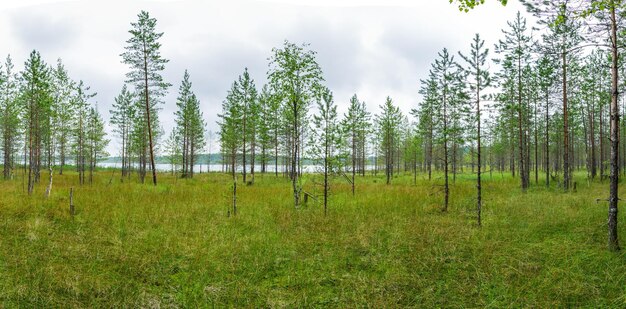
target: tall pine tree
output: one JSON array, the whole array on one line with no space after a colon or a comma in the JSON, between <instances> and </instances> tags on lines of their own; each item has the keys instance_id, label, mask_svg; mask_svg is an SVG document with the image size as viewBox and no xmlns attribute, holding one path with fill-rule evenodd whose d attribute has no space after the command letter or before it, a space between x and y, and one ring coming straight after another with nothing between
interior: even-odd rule
<instances>
[{"instance_id":1,"label":"tall pine tree","mask_svg":"<svg viewBox=\"0 0 626 309\"><path fill-rule=\"evenodd\" d=\"M171 85L164 80L161 74L168 60L162 57L160 51L161 44L159 40L164 33L156 31L156 19L150 17L149 13L145 11L141 11L138 15L138 22L131 23L132 29L128 31L132 37L126 41L125 53L121 54L124 64L130 65L130 72L126 73L127 80L126 82L135 86L135 90L142 103L144 112L141 123L145 128L145 134L142 136L147 136L148 140L147 144L152 174L153 185L157 185L157 173L155 163L155 140L159 129L157 113L158 109L157 107L167 90ZM145 161L142 165L142 175L145 175Z\"/></svg>"}]
</instances>

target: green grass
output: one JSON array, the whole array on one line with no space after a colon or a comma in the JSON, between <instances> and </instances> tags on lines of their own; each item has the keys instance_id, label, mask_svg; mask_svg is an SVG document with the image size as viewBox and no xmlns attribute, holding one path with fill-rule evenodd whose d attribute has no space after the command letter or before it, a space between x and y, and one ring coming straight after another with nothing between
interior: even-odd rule
<instances>
[{"instance_id":1,"label":"green grass","mask_svg":"<svg viewBox=\"0 0 626 309\"><path fill-rule=\"evenodd\" d=\"M93 185L77 186L77 174L55 175L51 198L44 199L45 184L39 184L31 197L22 192L22 180L0 182L0 307L407 307L626 307L626 253L607 252L606 203L597 204L594 199L608 197L608 183L588 183L579 174L577 192L565 193L536 184L526 194L520 191L517 179L506 176L485 177L483 228L476 227L474 216L475 192L474 175L460 175L451 189L451 205L448 213L441 213L441 178L429 182L421 174L415 187L409 175L396 178L388 187L382 177L357 178L357 196L353 198L345 181L336 178L326 218L319 204L293 209L289 181L269 175L257 176L255 186L238 186L238 216L226 216L231 202L229 176L218 174L201 174L192 180L176 179L161 173L159 186L137 184L136 180L107 184L112 171L101 171ZM70 186L74 187L77 215L72 219L68 211ZM620 214L620 240L626 242L623 210ZM305 182L311 191L313 180Z\"/></svg>"}]
</instances>

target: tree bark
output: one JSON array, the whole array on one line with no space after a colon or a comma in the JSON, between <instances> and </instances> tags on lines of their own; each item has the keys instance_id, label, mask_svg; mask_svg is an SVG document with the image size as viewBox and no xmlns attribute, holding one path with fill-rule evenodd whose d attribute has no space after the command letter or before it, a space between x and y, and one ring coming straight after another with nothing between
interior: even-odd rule
<instances>
[{"instance_id":1,"label":"tree bark","mask_svg":"<svg viewBox=\"0 0 626 309\"><path fill-rule=\"evenodd\" d=\"M567 92L567 68L566 55L567 55L564 51L562 54L562 66L563 74L562 78L563 100L563 122L564 120L563 129L563 173L564 177L563 182L563 187L566 192L569 188L570 183L571 181L570 172L569 151L570 153L569 144L568 119L568 108L567 104L568 99Z\"/></svg>"},{"instance_id":2,"label":"tree bark","mask_svg":"<svg viewBox=\"0 0 626 309\"><path fill-rule=\"evenodd\" d=\"M53 170L51 166L49 166L49 182L47 187L45 193L46 198L49 198L51 191L52 187L53 175Z\"/></svg>"},{"instance_id":3,"label":"tree bark","mask_svg":"<svg viewBox=\"0 0 626 309\"><path fill-rule=\"evenodd\" d=\"M612 58L612 63L611 67L612 75L612 92L610 116L611 154L610 187L608 218L608 245L610 250L616 251L620 249L618 238L618 192L619 170L618 162L619 158L619 120L618 97L618 57L617 26L615 2L611 0L610 8L611 30Z\"/></svg>"},{"instance_id":4,"label":"tree bark","mask_svg":"<svg viewBox=\"0 0 626 309\"><path fill-rule=\"evenodd\" d=\"M153 141L152 130L151 126L150 107L149 101L148 82L147 53L146 44L145 39L143 43L144 53L144 82L145 102L147 126L149 141L150 160L152 171L153 185L156 186L157 184L157 175L155 163Z\"/></svg>"}]
</instances>

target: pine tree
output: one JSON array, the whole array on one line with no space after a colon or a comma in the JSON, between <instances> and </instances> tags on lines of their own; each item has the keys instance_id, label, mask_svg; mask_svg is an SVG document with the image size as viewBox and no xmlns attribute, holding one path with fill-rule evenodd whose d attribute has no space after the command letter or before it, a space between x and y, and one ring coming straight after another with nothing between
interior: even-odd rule
<instances>
[{"instance_id":1,"label":"pine tree","mask_svg":"<svg viewBox=\"0 0 626 309\"><path fill-rule=\"evenodd\" d=\"M272 148L272 126L273 117L271 107L272 96L266 84L264 85L259 95L258 114L257 128L258 138L258 145L260 149L261 173L267 173L267 165L269 161L270 152Z\"/></svg>"},{"instance_id":2,"label":"pine tree","mask_svg":"<svg viewBox=\"0 0 626 309\"><path fill-rule=\"evenodd\" d=\"M568 190L571 185L572 179L572 164L570 156L570 131L569 124L570 120L568 103L569 99L568 82L568 63L575 60L580 51L578 47L583 39L579 33L582 24L574 16L576 14L574 7L570 0L563 0L546 2L534 0L526 0L525 3L531 12L540 18L539 22L548 27L548 32L543 35L543 45L544 53L558 55L561 60L561 64L560 69L561 77L563 128L563 189Z\"/></svg>"},{"instance_id":3,"label":"pine tree","mask_svg":"<svg viewBox=\"0 0 626 309\"><path fill-rule=\"evenodd\" d=\"M192 94L190 101L190 107L189 105L191 122L190 129L191 127L190 136L190 157L189 161L191 168L190 170L192 178L194 173L194 168L193 167L197 162L199 154L206 145L205 135L206 129L206 124L204 120L203 114L200 110L200 102L195 94Z\"/></svg>"},{"instance_id":4,"label":"pine tree","mask_svg":"<svg viewBox=\"0 0 626 309\"><path fill-rule=\"evenodd\" d=\"M398 150L397 147L400 136L400 127L402 116L400 109L396 106L394 106L391 98L387 97L385 104L380 106L381 110L381 114L376 116L376 124L379 135L379 140L380 150L384 157L385 163L385 168L386 184L390 185L393 174L394 163L396 162L395 158Z\"/></svg>"},{"instance_id":5,"label":"pine tree","mask_svg":"<svg viewBox=\"0 0 626 309\"><path fill-rule=\"evenodd\" d=\"M7 56L4 67L0 69L0 129L2 133L3 169L3 176L5 180L11 179L14 174L16 155L19 145L20 126L22 109L23 107L22 102L18 96L18 90L19 84L17 75L14 71L14 66L11 57Z\"/></svg>"},{"instance_id":6,"label":"pine tree","mask_svg":"<svg viewBox=\"0 0 626 309\"><path fill-rule=\"evenodd\" d=\"M25 68L22 74L23 83L21 92L25 103L24 117L27 127L26 132L27 136L26 147L28 151L28 195L32 194L34 188L34 184L39 181L42 158L42 152L47 131L47 121L49 121L50 109L52 98L52 94L50 88L51 79L50 72L47 66L41 58L39 52L33 50L25 64Z\"/></svg>"},{"instance_id":7,"label":"pine tree","mask_svg":"<svg viewBox=\"0 0 626 309\"><path fill-rule=\"evenodd\" d=\"M468 64L464 71L468 76L467 82L470 86L470 89L473 93L473 98L475 101L475 107L476 119L475 119L477 134L476 132L477 150L477 222L480 227L481 224L482 192L481 181L482 165L481 150L481 101L485 95L480 93L490 85L490 77L486 67L486 62L489 49L484 48L484 40L480 40L480 35L476 34L470 48L470 52L467 56L460 53L461 58Z\"/></svg>"},{"instance_id":8,"label":"pine tree","mask_svg":"<svg viewBox=\"0 0 626 309\"><path fill-rule=\"evenodd\" d=\"M239 76L237 84L240 88L234 93L241 109L241 136L242 140L241 144L242 150L242 170L244 183L247 183L247 168L249 162L252 177L254 177L254 162L256 135L258 118L259 114L257 92L254 81L250 76L247 68L245 68L243 74ZM248 157L250 154L250 161L248 161Z\"/></svg>"},{"instance_id":9,"label":"pine tree","mask_svg":"<svg viewBox=\"0 0 626 309\"><path fill-rule=\"evenodd\" d=\"M180 138L182 155L182 178L191 177L192 173L191 170L194 166L190 166L190 157L191 143L190 139L191 125L190 112L189 107L192 93L191 88L191 84L187 70L186 69L179 90L179 95L176 102L176 105L178 109L175 113L177 134Z\"/></svg>"},{"instance_id":10,"label":"pine tree","mask_svg":"<svg viewBox=\"0 0 626 309\"><path fill-rule=\"evenodd\" d=\"M153 184L157 186L157 173L155 163L155 142L159 127L157 113L158 109L157 107L167 90L171 85L163 80L161 73L163 71L168 60L163 58L160 53L161 44L159 41L163 34L162 32L156 32L156 19L150 17L149 13L145 11L141 11L138 15L138 21L135 23L131 23L132 28L129 32L132 36L127 42L126 51L121 55L123 59L123 63L129 65L131 70L126 74L127 80L126 82L135 86L137 98L141 98L144 107L142 126L146 127L143 135L137 135L137 137L148 136L148 141L147 146L149 153L152 175ZM140 174L145 175L145 162L141 165L143 170Z\"/></svg>"},{"instance_id":11,"label":"pine tree","mask_svg":"<svg viewBox=\"0 0 626 309\"><path fill-rule=\"evenodd\" d=\"M54 100L53 111L55 128L54 133L57 144L60 163L59 174L62 175L63 171L69 151L71 134L72 129L71 125L74 121L74 102L71 98L76 84L69 78L68 73L60 59L58 59L56 68L52 71L53 79L52 85Z\"/></svg>"},{"instance_id":12,"label":"pine tree","mask_svg":"<svg viewBox=\"0 0 626 309\"><path fill-rule=\"evenodd\" d=\"M90 93L90 87L85 85L82 80L77 83L74 99L74 121L73 125L74 129L74 142L73 151L76 157L75 162L79 178L79 184L81 185L85 183L85 174L88 162L91 158L89 151L90 144L89 143L88 129L90 124L90 105L89 100L94 97L97 93Z\"/></svg>"},{"instance_id":13,"label":"pine tree","mask_svg":"<svg viewBox=\"0 0 626 309\"><path fill-rule=\"evenodd\" d=\"M365 102L360 102L356 94L354 94L350 101L350 103L347 114L345 114L342 123L343 128L347 135L349 146L351 166L351 176L352 195L355 195L355 177L357 169L361 169L364 174L365 167L365 160L366 155L364 149L365 149L366 137L370 119L370 114L366 111Z\"/></svg>"},{"instance_id":14,"label":"pine tree","mask_svg":"<svg viewBox=\"0 0 626 309\"><path fill-rule=\"evenodd\" d=\"M420 104L419 109L415 109L410 112L415 116L419 118L418 123L419 133L422 137L425 149L424 160L424 165L428 172L428 179L431 180L432 176L434 140L434 132L436 117L436 112L435 108L438 98L438 83L437 78L431 69L428 79L424 80L421 80L421 86L419 93L424 97Z\"/></svg>"},{"instance_id":15,"label":"pine tree","mask_svg":"<svg viewBox=\"0 0 626 309\"><path fill-rule=\"evenodd\" d=\"M259 99L260 109L260 116L262 123L260 130L260 139L262 144L267 144L267 152L273 152L274 162L274 172L276 177L278 176L280 137L283 127L283 121L281 105L281 100L279 96L272 92L268 86L264 85ZM268 160L271 155L268 154Z\"/></svg>"},{"instance_id":16,"label":"pine tree","mask_svg":"<svg viewBox=\"0 0 626 309\"><path fill-rule=\"evenodd\" d=\"M326 88L322 88L317 102L318 113L313 116L313 124L311 146L311 155L321 163L321 172L323 176L323 192L324 214L327 215L328 201L328 197L330 189L330 182L329 175L340 170L341 162L340 152L342 144L342 132L337 114L337 107L334 102L332 93Z\"/></svg>"},{"instance_id":17,"label":"pine tree","mask_svg":"<svg viewBox=\"0 0 626 309\"><path fill-rule=\"evenodd\" d=\"M601 0L599 1L591 1L582 3L582 7L579 7L582 16L594 21L587 24L591 33L602 33L599 37L602 42L609 42L608 46L611 54L611 100L609 114L610 112L610 142L611 146L610 157L610 173L608 219L608 245L609 249L615 251L620 250L618 238L618 203L619 199L618 194L619 172L619 121L618 90L619 72L618 68L619 50L621 47L621 41L617 34L621 31L619 16L624 16L624 0Z\"/></svg>"},{"instance_id":18,"label":"pine tree","mask_svg":"<svg viewBox=\"0 0 626 309\"><path fill-rule=\"evenodd\" d=\"M97 163L108 156L106 149L110 141L106 137L106 132L104 131L105 125L104 121L98 111L97 107L90 107L88 116L87 118L86 151L89 156L89 183L93 184L93 176Z\"/></svg>"},{"instance_id":19,"label":"pine tree","mask_svg":"<svg viewBox=\"0 0 626 309\"><path fill-rule=\"evenodd\" d=\"M121 140L120 156L122 161L121 174L122 181L126 177L130 177L131 161L131 153L132 141L131 137L133 122L135 122L137 115L137 111L134 104L134 96L132 92L128 91L126 84L122 88L120 94L116 97L114 102L110 111L111 116L110 123L113 127L113 132L115 132Z\"/></svg>"},{"instance_id":20,"label":"pine tree","mask_svg":"<svg viewBox=\"0 0 626 309\"><path fill-rule=\"evenodd\" d=\"M433 101L434 105L432 109L437 110L436 117L435 135L438 142L442 145L443 151L444 185L444 204L442 211L447 211L449 202L449 179L450 143L454 141L456 134L460 128L455 124L459 114L454 106L463 99L458 93L458 85L459 77L456 63L453 55L452 57L445 48L438 54L438 58L432 66L432 78L436 81L437 89L437 100Z\"/></svg>"},{"instance_id":21,"label":"pine tree","mask_svg":"<svg viewBox=\"0 0 626 309\"><path fill-rule=\"evenodd\" d=\"M241 142L241 110L235 94L238 90L239 86L236 80L232 85L225 100L222 102L222 113L217 116L221 119L218 122L221 131L219 132L222 155L223 160L229 160L224 164L228 164L233 180L235 179L237 166L237 155Z\"/></svg>"},{"instance_id":22,"label":"pine tree","mask_svg":"<svg viewBox=\"0 0 626 309\"><path fill-rule=\"evenodd\" d=\"M164 152L167 156L168 162L171 166L171 172L172 176L175 176L177 172L177 165L182 164L182 160L181 139L175 127L170 133L168 137L164 143Z\"/></svg>"},{"instance_id":23,"label":"pine tree","mask_svg":"<svg viewBox=\"0 0 626 309\"><path fill-rule=\"evenodd\" d=\"M538 87L540 88L543 104L544 122L543 126L544 134L544 148L545 156L544 160L546 179L546 187L550 187L550 115L551 102L550 98L553 92L554 80L556 79L554 66L555 60L549 55L543 55L538 62Z\"/></svg>"},{"instance_id":24,"label":"pine tree","mask_svg":"<svg viewBox=\"0 0 626 309\"><path fill-rule=\"evenodd\" d=\"M527 33L526 19L522 17L520 12L518 12L514 21L508 22L509 30L503 30L504 38L496 46L496 53L501 54L503 59L497 59L497 62L501 63L505 71L501 75L501 79L506 79L515 78L514 85L515 97L510 96L510 105L517 113L517 120L519 172L522 190L526 190L529 186L529 176L527 152L526 146L528 137L525 130L524 125L527 121L528 114L523 101L524 84L522 82L523 69L530 59L530 49L531 41L530 37ZM514 106L513 100L516 101Z\"/></svg>"}]
</instances>

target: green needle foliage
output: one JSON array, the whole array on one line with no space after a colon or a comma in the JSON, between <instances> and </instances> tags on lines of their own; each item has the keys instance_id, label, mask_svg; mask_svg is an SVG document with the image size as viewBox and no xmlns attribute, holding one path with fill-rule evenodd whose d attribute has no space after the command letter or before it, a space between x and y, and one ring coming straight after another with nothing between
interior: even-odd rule
<instances>
[{"instance_id":1,"label":"green needle foliage","mask_svg":"<svg viewBox=\"0 0 626 309\"><path fill-rule=\"evenodd\" d=\"M342 168L342 151L344 147L344 140L337 112L337 106L334 102L332 92L326 88L321 88L317 103L317 107L318 113L313 116L313 123L310 153L313 158L320 158L315 162L321 166L319 171L323 178L322 187L323 185L323 199L324 213L327 214L328 203L328 199L330 188L330 177L334 174L338 173Z\"/></svg>"},{"instance_id":2,"label":"green needle foliage","mask_svg":"<svg viewBox=\"0 0 626 309\"><path fill-rule=\"evenodd\" d=\"M146 172L147 161L149 158L153 184L157 184L157 173L155 165L155 150L159 132L158 107L171 84L165 82L161 74L169 60L162 57L160 53L161 44L159 40L164 33L156 31L156 19L151 17L147 11L141 11L138 15L138 22L131 23L132 29L128 31L132 37L126 41L125 53L121 54L124 63L130 67L130 71L126 75L126 83L134 86L139 105L143 107L140 114L134 121L137 127L135 137L141 141L137 142L140 159L141 178L143 183Z\"/></svg>"},{"instance_id":3,"label":"green needle foliage","mask_svg":"<svg viewBox=\"0 0 626 309\"><path fill-rule=\"evenodd\" d=\"M182 158L182 178L193 177L194 173L194 167L197 162L198 153L205 147L205 124L202 113L200 110L200 103L196 96L191 89L192 85L189 79L190 77L187 71L185 71L179 90L179 95L176 104L178 109L175 113L176 119L176 127L173 134L179 135L175 139L182 143L180 147ZM170 147L170 151L177 149ZM172 142L172 136L168 142Z\"/></svg>"}]
</instances>

